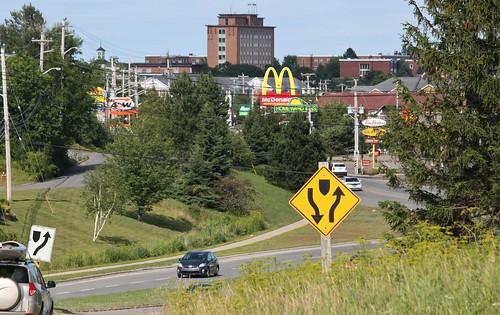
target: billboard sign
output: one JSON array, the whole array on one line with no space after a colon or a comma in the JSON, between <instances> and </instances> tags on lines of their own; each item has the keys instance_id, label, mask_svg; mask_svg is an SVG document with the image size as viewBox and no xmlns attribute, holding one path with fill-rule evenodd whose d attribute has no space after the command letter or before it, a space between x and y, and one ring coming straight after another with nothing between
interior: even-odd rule
<instances>
[{"instance_id":1,"label":"billboard sign","mask_svg":"<svg viewBox=\"0 0 500 315\"><path fill-rule=\"evenodd\" d=\"M274 67L269 67L266 71L264 77L262 87L262 91L260 97L260 104L263 106L268 106L283 105L290 104L293 99L298 96L295 90L295 84L292 72L288 67L284 67L280 72L279 75ZM272 74L275 80L275 92L267 92L267 84L270 72ZM285 74L287 74L289 78L290 84L290 92L282 92L282 82Z\"/></svg>"},{"instance_id":2,"label":"billboard sign","mask_svg":"<svg viewBox=\"0 0 500 315\"><path fill-rule=\"evenodd\" d=\"M277 113L292 113L298 111L305 113L309 112L308 111L308 106L310 111L311 112L317 112L318 110L318 105L316 104L312 104L309 106L306 104L298 104L300 105L293 104L289 104L287 105L278 105L274 106L274 112Z\"/></svg>"},{"instance_id":3,"label":"billboard sign","mask_svg":"<svg viewBox=\"0 0 500 315\"><path fill-rule=\"evenodd\" d=\"M362 130L362 133L366 136L371 137L375 137L384 135L386 132L387 131L383 128L377 128L369 127L371 128L366 128Z\"/></svg>"},{"instance_id":4,"label":"billboard sign","mask_svg":"<svg viewBox=\"0 0 500 315\"><path fill-rule=\"evenodd\" d=\"M366 119L361 122L362 124L363 125L367 127L380 127L386 125L386 121L382 119L376 118L369 118L367 119Z\"/></svg>"}]
</instances>

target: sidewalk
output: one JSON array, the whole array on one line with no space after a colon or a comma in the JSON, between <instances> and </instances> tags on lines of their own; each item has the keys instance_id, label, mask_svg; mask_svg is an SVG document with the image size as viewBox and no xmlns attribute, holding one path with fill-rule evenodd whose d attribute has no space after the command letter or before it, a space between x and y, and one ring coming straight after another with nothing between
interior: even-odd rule
<instances>
[{"instance_id":1,"label":"sidewalk","mask_svg":"<svg viewBox=\"0 0 500 315\"><path fill-rule=\"evenodd\" d=\"M309 224L309 222L304 219L291 224L263 234L245 240L207 249L217 252L243 246L264 240L268 239L273 237ZM165 258L161 258L138 262L125 263L120 265L107 266L76 270L56 273L48 274L43 275L47 278L50 276L54 277L74 274L98 271L102 271L116 269L121 267L130 266L136 266L172 260L177 260L183 256L181 254L176 256L167 257Z\"/></svg>"}]
</instances>

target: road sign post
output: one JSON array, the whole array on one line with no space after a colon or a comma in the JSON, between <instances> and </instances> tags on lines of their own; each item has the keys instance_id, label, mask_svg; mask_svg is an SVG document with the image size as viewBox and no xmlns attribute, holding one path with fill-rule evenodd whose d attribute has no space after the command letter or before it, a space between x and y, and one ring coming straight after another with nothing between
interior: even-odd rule
<instances>
[{"instance_id":1,"label":"road sign post","mask_svg":"<svg viewBox=\"0 0 500 315\"><path fill-rule=\"evenodd\" d=\"M320 236L321 240L321 247L322 267L322 271L326 273L330 271L331 269L332 254L331 243L331 234L327 236L322 235ZM318 165L318 169L319 169L324 166L324 167L328 168L330 163L326 162L319 162Z\"/></svg>"},{"instance_id":2,"label":"road sign post","mask_svg":"<svg viewBox=\"0 0 500 315\"><path fill-rule=\"evenodd\" d=\"M290 200L289 204L307 220L323 237L328 238L333 231L348 215L359 203L362 200L355 194L335 175L329 169L326 163L321 162L319 169L311 177ZM329 245L327 250L331 251L331 246ZM323 251L323 238L322 240L322 253Z\"/></svg>"}]
</instances>

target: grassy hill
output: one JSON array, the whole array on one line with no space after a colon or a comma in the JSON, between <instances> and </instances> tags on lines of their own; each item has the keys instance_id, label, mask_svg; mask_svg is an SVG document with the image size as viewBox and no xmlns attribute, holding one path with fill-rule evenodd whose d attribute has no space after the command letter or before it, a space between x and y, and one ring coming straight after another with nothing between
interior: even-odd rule
<instances>
[{"instance_id":1,"label":"grassy hill","mask_svg":"<svg viewBox=\"0 0 500 315\"><path fill-rule=\"evenodd\" d=\"M249 237L243 233L230 233L226 231L234 229L238 219L218 211L190 206L168 199L157 204L152 211L145 214L142 222L137 221L134 210L129 208L123 215L114 214L108 221L96 242L92 241L94 219L83 209L82 188L52 188L40 190L13 190L12 210L17 214L17 221L1 222L3 231L13 232L20 236L20 241L27 244L31 225L47 226L56 229L51 263L43 263L44 270L58 270L73 269L91 265L107 264L124 260L166 256L178 253L190 248L203 247ZM251 181L257 194L255 198L256 210L260 210L266 222L266 230L250 232L254 235L301 220L301 216L289 206L288 201L294 193L267 184L264 178L249 172L237 172L237 176ZM374 208L359 206L333 235L335 241L352 240L362 236L375 237L382 231L388 229L378 212L374 212ZM319 244L319 234L309 225L269 242L254 245L263 249Z\"/></svg>"}]
</instances>

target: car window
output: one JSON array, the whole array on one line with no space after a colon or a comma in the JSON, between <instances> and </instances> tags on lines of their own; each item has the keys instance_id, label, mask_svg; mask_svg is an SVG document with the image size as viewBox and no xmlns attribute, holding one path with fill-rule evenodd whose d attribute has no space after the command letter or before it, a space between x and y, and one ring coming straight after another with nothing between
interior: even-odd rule
<instances>
[{"instance_id":1,"label":"car window","mask_svg":"<svg viewBox=\"0 0 500 315\"><path fill-rule=\"evenodd\" d=\"M10 278L17 282L18 283L28 283L29 281L27 272L26 268L22 267L14 266L0 266L0 277Z\"/></svg>"},{"instance_id":2,"label":"car window","mask_svg":"<svg viewBox=\"0 0 500 315\"><path fill-rule=\"evenodd\" d=\"M36 282L40 284L41 286L45 288L46 287L45 282L40 270L38 268L34 267L31 269L33 274L36 278Z\"/></svg>"}]
</instances>

